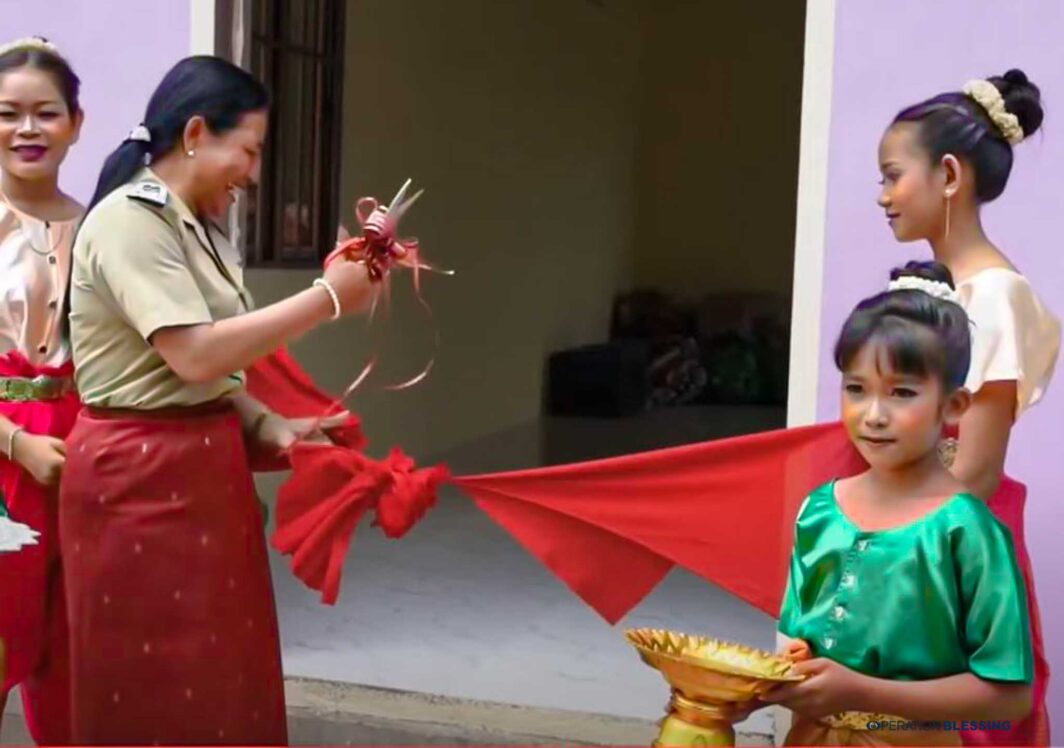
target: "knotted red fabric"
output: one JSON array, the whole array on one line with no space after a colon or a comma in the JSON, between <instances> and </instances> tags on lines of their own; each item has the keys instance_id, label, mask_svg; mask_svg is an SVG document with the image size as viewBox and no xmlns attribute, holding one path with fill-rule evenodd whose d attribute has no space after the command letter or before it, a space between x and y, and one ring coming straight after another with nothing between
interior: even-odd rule
<instances>
[{"instance_id":1,"label":"knotted red fabric","mask_svg":"<svg viewBox=\"0 0 1064 748\"><path fill-rule=\"evenodd\" d=\"M641 601L675 564L701 576L769 614L776 616L784 588L794 517L808 491L831 478L857 474L865 466L840 425L833 423L720 440L565 466L449 478L481 508L605 619L613 624ZM398 449L382 462L361 454L362 441L352 428L331 434L338 445L301 444L289 452L292 473L279 491L273 546L292 557L292 572L330 604L337 599L342 565L354 529L367 510L375 510L376 522L389 537L401 537L435 501L437 487L449 476L444 466L418 470ZM283 351L257 364L247 373L250 393L284 416L316 415L334 404Z\"/></svg>"},{"instance_id":2,"label":"knotted red fabric","mask_svg":"<svg viewBox=\"0 0 1064 748\"><path fill-rule=\"evenodd\" d=\"M292 572L310 587L321 592L323 603L334 604L338 597L342 565L355 529L365 513L373 508L377 514L374 522L388 537L397 538L406 533L435 501L437 485L448 476L443 466L416 470L413 461L396 449L383 461L373 460L355 449L309 443L291 450L292 476L280 487L276 512L276 530L270 542L278 551L291 556Z\"/></svg>"},{"instance_id":3,"label":"knotted red fabric","mask_svg":"<svg viewBox=\"0 0 1064 748\"><path fill-rule=\"evenodd\" d=\"M436 502L436 487L449 475L443 466L416 470L413 461L396 448L385 460L374 460L361 452L366 443L357 418L351 417L346 424L328 431L333 444L299 443L282 455L251 454L254 469L261 471L293 469L279 491L275 516L276 529L270 544L289 557L294 575L322 595L322 601L331 605L338 598L341 568L354 531L364 514L371 509L376 513L375 523L388 537L399 538ZM250 393L270 409L287 417L314 417L338 409L335 399L320 391L287 351L279 350L247 370L247 386Z\"/></svg>"}]
</instances>

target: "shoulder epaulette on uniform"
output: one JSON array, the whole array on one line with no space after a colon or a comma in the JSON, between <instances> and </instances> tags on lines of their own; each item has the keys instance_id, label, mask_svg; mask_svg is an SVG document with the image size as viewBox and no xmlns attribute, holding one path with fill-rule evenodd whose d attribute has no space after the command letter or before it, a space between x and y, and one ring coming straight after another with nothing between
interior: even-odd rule
<instances>
[{"instance_id":1,"label":"shoulder epaulette on uniform","mask_svg":"<svg viewBox=\"0 0 1064 748\"><path fill-rule=\"evenodd\" d=\"M166 205L168 200L168 190L162 185L154 181L147 180L137 183L127 194L128 198L144 202L161 207Z\"/></svg>"}]
</instances>

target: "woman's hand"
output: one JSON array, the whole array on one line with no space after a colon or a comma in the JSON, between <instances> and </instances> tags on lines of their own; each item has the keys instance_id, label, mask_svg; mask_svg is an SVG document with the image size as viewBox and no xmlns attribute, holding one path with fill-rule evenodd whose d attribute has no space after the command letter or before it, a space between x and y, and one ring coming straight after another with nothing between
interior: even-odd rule
<instances>
[{"instance_id":1,"label":"woman's hand","mask_svg":"<svg viewBox=\"0 0 1064 748\"><path fill-rule=\"evenodd\" d=\"M51 436L30 434L20 430L15 436L12 445L12 460L20 465L39 483L47 487L52 487L58 484L66 459L66 450L64 441Z\"/></svg>"},{"instance_id":2,"label":"woman's hand","mask_svg":"<svg viewBox=\"0 0 1064 748\"><path fill-rule=\"evenodd\" d=\"M727 718L734 724L744 721L749 718L752 713L761 709L772 705L758 696L755 697L746 701L731 704L726 707L727 713Z\"/></svg>"},{"instance_id":3,"label":"woman's hand","mask_svg":"<svg viewBox=\"0 0 1064 748\"><path fill-rule=\"evenodd\" d=\"M802 682L784 684L761 697L763 701L782 705L810 719L814 719L846 711L860 711L862 707L862 695L868 678L826 657L796 661L791 673L806 676Z\"/></svg>"},{"instance_id":4,"label":"woman's hand","mask_svg":"<svg viewBox=\"0 0 1064 748\"><path fill-rule=\"evenodd\" d=\"M750 700L732 705L729 714L730 719L735 723L745 720L755 711L772 705L776 701L766 696L780 689L781 685L775 685L763 694L756 696ZM811 649L806 641L799 639L788 639L780 649L779 654L795 662L807 660L811 658Z\"/></svg>"},{"instance_id":5,"label":"woman's hand","mask_svg":"<svg viewBox=\"0 0 1064 748\"><path fill-rule=\"evenodd\" d=\"M323 277L336 293L340 304L341 310L344 315L360 312L365 308L368 302L376 291L365 264L345 259L340 257L329 263L324 270Z\"/></svg>"},{"instance_id":6,"label":"woman's hand","mask_svg":"<svg viewBox=\"0 0 1064 748\"><path fill-rule=\"evenodd\" d=\"M349 412L345 411L322 419L312 418L304 418L288 419L271 412L260 413L250 437L263 446L276 451L286 450L297 441L304 441L328 444L332 443L325 431L342 425L351 417Z\"/></svg>"}]
</instances>

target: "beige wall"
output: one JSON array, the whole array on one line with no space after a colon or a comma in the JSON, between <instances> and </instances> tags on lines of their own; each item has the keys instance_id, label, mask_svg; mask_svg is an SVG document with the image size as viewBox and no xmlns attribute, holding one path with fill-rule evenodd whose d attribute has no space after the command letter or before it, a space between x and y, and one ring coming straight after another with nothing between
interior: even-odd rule
<instances>
[{"instance_id":1,"label":"beige wall","mask_svg":"<svg viewBox=\"0 0 1064 748\"><path fill-rule=\"evenodd\" d=\"M717 290L770 291L790 297L792 277L805 3L797 0L776 3L697 0L652 0L643 21L644 62L637 172L638 189L636 274L639 281L689 298Z\"/></svg>"},{"instance_id":2,"label":"beige wall","mask_svg":"<svg viewBox=\"0 0 1064 748\"><path fill-rule=\"evenodd\" d=\"M378 449L399 442L418 457L435 456L476 438L536 417L540 410L543 366L549 351L605 338L613 294L630 282L635 200L633 161L637 126L639 26L634 1L611 1L604 7L580 0L401 2L394 0L349 0L342 180L344 206L368 193L387 200L407 176L427 190L404 228L421 237L427 257L458 272L454 278L429 278L425 286L443 342L428 382L399 394L382 393L370 383L353 401ZM410 296L408 277L398 277L392 322L373 327L373 346L357 322L314 333L294 349L321 383L335 388L359 369L371 346L382 356L381 379L401 380L416 373L432 354L431 326ZM248 282L260 303L271 301L311 281L313 274L287 271L252 271Z\"/></svg>"},{"instance_id":3,"label":"beige wall","mask_svg":"<svg viewBox=\"0 0 1064 748\"><path fill-rule=\"evenodd\" d=\"M378 450L399 442L420 458L435 457L539 415L545 358L553 350L604 339L615 291L649 283L688 297L720 289L773 291L789 297L791 284L804 2L779 3L768 14L761 3L656 0L348 0L341 193L346 217L355 198L368 194L387 200L407 176L427 191L404 227L421 238L427 257L458 272L454 278L429 277L425 285L442 341L432 376L420 386L394 395L374 386L414 375L433 353L432 327L409 294L409 277L397 277L392 319L368 330L358 320L313 333L293 348L321 384L339 390L373 351L382 359L381 375L352 400ZM289 271L251 271L248 281L261 304L309 284L314 274Z\"/></svg>"}]
</instances>

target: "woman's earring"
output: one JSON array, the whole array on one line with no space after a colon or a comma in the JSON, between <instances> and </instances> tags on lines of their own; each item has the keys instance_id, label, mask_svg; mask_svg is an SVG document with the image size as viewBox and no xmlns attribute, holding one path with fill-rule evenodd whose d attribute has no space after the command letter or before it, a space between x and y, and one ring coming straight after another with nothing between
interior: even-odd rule
<instances>
[{"instance_id":1,"label":"woman's earring","mask_svg":"<svg viewBox=\"0 0 1064 748\"><path fill-rule=\"evenodd\" d=\"M187 156L190 157L194 157L195 155L195 150L190 148L187 152ZM948 230L947 228L947 232L948 234Z\"/></svg>"}]
</instances>

